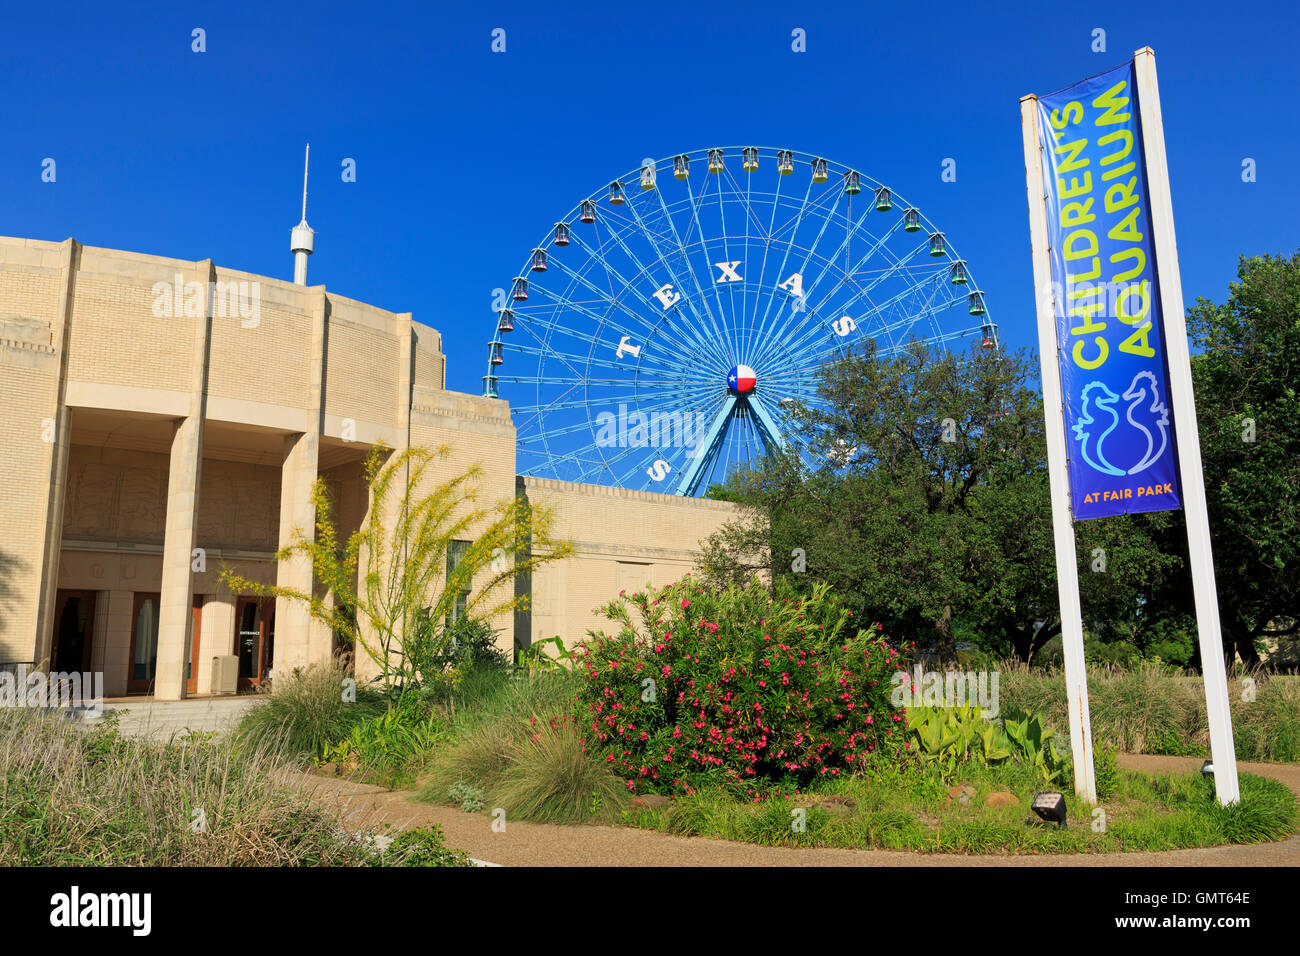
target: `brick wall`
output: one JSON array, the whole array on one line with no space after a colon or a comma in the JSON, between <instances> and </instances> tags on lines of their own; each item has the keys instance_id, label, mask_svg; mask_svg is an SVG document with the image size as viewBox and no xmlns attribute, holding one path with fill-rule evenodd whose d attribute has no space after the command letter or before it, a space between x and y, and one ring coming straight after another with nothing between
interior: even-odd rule
<instances>
[{"instance_id":1,"label":"brick wall","mask_svg":"<svg viewBox=\"0 0 1300 956\"><path fill-rule=\"evenodd\" d=\"M62 333L61 296L67 252L63 244L0 237L0 474L3 478L0 495L0 661L33 661L52 468L59 368L58 336Z\"/></svg>"},{"instance_id":2,"label":"brick wall","mask_svg":"<svg viewBox=\"0 0 1300 956\"><path fill-rule=\"evenodd\" d=\"M613 599L621 591L670 584L692 569L701 540L739 513L739 507L730 503L534 478L521 477L517 483L532 505L549 508L555 516L555 537L572 542L576 554L565 562L545 565L532 577L533 608L530 615L516 622L518 641L526 631L529 641L559 635L568 647L585 636L588 629L602 629L607 623L593 610Z\"/></svg>"}]
</instances>

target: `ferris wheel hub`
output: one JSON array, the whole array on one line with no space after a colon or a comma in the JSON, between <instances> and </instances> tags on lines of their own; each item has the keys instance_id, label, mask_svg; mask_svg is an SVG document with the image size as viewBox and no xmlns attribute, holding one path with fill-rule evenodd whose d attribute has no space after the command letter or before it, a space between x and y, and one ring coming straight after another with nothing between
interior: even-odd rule
<instances>
[{"instance_id":1,"label":"ferris wheel hub","mask_svg":"<svg viewBox=\"0 0 1300 956\"><path fill-rule=\"evenodd\" d=\"M730 370L727 381L730 392L739 395L745 395L753 392L756 386L756 374L752 368L744 364L735 366Z\"/></svg>"}]
</instances>

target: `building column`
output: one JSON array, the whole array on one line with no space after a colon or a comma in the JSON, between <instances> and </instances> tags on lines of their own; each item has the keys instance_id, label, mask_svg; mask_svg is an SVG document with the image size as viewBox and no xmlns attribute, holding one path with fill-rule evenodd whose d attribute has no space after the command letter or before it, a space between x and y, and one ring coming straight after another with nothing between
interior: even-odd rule
<instances>
[{"instance_id":1,"label":"building column","mask_svg":"<svg viewBox=\"0 0 1300 956\"><path fill-rule=\"evenodd\" d=\"M154 696L161 700L181 700L185 695L184 667L186 655L185 643L191 621L193 580L191 569L197 534L198 493L201 467L202 419L192 415L180 421L175 428L171 450L166 512Z\"/></svg>"},{"instance_id":2,"label":"building column","mask_svg":"<svg viewBox=\"0 0 1300 956\"><path fill-rule=\"evenodd\" d=\"M62 268L59 313L52 329L52 344L57 351L55 394L52 419L54 423L49 465L49 490L46 502L39 575L40 589L36 599L36 628L33 657L37 668L48 667L52 649L58 573L61 561L62 528L66 490L66 472L70 441L70 413L65 403L67 381L68 347L75 292L76 275L80 264L80 244L69 238L63 244L64 262Z\"/></svg>"},{"instance_id":3,"label":"building column","mask_svg":"<svg viewBox=\"0 0 1300 956\"><path fill-rule=\"evenodd\" d=\"M281 481L280 522L278 543L280 548L289 547L298 531L309 541L314 538L316 514L310 497L318 469L319 435L313 431L285 437ZM312 622L308 605L301 600L277 597L274 623L275 637L272 666L274 677L281 677L296 667L305 667L310 663ZM299 554L276 563L276 586L290 588L302 594L312 594L314 587L313 569L309 556Z\"/></svg>"},{"instance_id":4,"label":"building column","mask_svg":"<svg viewBox=\"0 0 1300 956\"><path fill-rule=\"evenodd\" d=\"M323 286L312 291L312 334L308 404L310 415L308 431L286 437L282 462L280 516L278 547L283 548L292 544L296 531L309 541L314 540L316 516L311 494L319 473L319 450L323 421L323 405L328 347L329 303ZM327 660L332 650L332 637L327 627L313 619L304 601L277 597L275 617L275 639L272 665L273 677L282 677L294 669ZM309 595L315 593L315 581L310 559L301 554L289 560L277 562L276 585Z\"/></svg>"},{"instance_id":5,"label":"building column","mask_svg":"<svg viewBox=\"0 0 1300 956\"><path fill-rule=\"evenodd\" d=\"M180 700L186 696L185 664L188 649L186 645L192 620L193 579L192 566L196 544L208 367L213 298L210 292L205 297L205 315L194 320L194 345L190 393L190 414L177 423L171 445L165 526L154 697L160 700ZM217 277L211 259L199 263L187 280L201 283L206 290L211 290Z\"/></svg>"}]
</instances>

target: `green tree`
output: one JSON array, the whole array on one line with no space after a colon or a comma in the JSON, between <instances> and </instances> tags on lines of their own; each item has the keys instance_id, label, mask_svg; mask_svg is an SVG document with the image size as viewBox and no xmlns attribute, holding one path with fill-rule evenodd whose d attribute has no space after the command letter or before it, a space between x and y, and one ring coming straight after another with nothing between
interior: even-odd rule
<instances>
[{"instance_id":1,"label":"green tree","mask_svg":"<svg viewBox=\"0 0 1300 956\"><path fill-rule=\"evenodd\" d=\"M1112 646L1100 657L1122 661L1134 656L1156 656L1175 664L1187 663L1192 643L1184 639L1194 631L1195 623L1160 597L1171 588L1186 588L1188 584L1184 554L1167 546L1173 529L1184 528L1178 512L1157 512L1112 516L1075 523L1079 564L1080 597L1085 624L1095 642Z\"/></svg>"},{"instance_id":2,"label":"green tree","mask_svg":"<svg viewBox=\"0 0 1300 956\"><path fill-rule=\"evenodd\" d=\"M1060 630L1042 402L1036 389L1037 361L1029 353L1008 354L979 349L960 355L918 343L887 358L869 349L828 366L822 372L821 409L796 408L800 429L825 465L811 470L794 454L769 456L757 467L737 472L710 496L751 505L749 513L727 524L706 542L699 568L709 578L733 584L762 571L806 588L818 580L830 582L846 605L868 622L879 619L893 635L934 641L941 656L955 655L955 630L972 631L989 651L1027 661ZM1169 515L1127 515L1076 524L1081 600L1093 640L1170 653L1169 615L1155 596L1171 580L1181 581L1181 559L1160 546Z\"/></svg>"},{"instance_id":3,"label":"green tree","mask_svg":"<svg viewBox=\"0 0 1300 956\"><path fill-rule=\"evenodd\" d=\"M552 514L515 497L489 506L480 504L481 466L475 465L441 483L433 481L429 470L448 458L451 448L414 446L394 453L383 447L373 449L362 467L369 492L369 512L360 527L343 541L325 480L318 477L311 496L317 515L313 538L296 528L290 544L277 551L276 561L310 560L316 586L310 591L262 584L225 570L220 579L235 592L287 598L305 604L311 614L344 640L362 649L378 666L385 690L398 699L444 660L448 633L428 624L453 619L458 597L470 591L463 615L483 621L524 607L529 597L512 587L515 577L573 553L571 544L551 539ZM446 559L452 541L470 540L459 560L449 570Z\"/></svg>"},{"instance_id":4,"label":"green tree","mask_svg":"<svg viewBox=\"0 0 1300 956\"><path fill-rule=\"evenodd\" d=\"M1300 252L1287 258L1270 256L1242 257L1225 303L1218 304L1201 297L1187 312L1189 332L1200 353L1191 359L1218 591L1226 655L1236 652L1248 666L1259 662L1258 641L1295 632L1300 622ZM1167 600L1190 610L1190 596L1186 588L1168 591ZM1185 537L1180 526L1176 532L1185 551Z\"/></svg>"},{"instance_id":5,"label":"green tree","mask_svg":"<svg viewBox=\"0 0 1300 956\"><path fill-rule=\"evenodd\" d=\"M806 583L828 580L855 613L884 622L890 632L935 642L940 656L955 657L954 618L995 627L1025 655L1031 652L1051 581L1043 575L1045 508L1040 473L1045 459L1041 404L1030 384L1033 370L1029 356L978 349L959 355L922 343L914 343L885 358L870 345L823 368L819 387L820 407L795 406L799 432L807 437L812 458L826 463L811 471L793 454L771 456L756 468L737 472L721 495L756 506L760 513L724 528L706 547L700 569L712 577L741 576L766 559L770 572L802 582L793 555L806 555ZM998 551L999 528L1039 529L1038 539L1027 533L1013 554ZM1017 561L1037 568L1036 573L1012 573Z\"/></svg>"}]
</instances>

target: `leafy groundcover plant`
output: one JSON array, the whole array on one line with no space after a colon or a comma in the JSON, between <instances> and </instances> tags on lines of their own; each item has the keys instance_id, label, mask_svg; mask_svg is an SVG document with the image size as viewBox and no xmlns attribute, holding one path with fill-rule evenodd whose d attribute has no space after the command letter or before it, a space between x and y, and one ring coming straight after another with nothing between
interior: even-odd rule
<instances>
[{"instance_id":1,"label":"leafy groundcover plant","mask_svg":"<svg viewBox=\"0 0 1300 956\"><path fill-rule=\"evenodd\" d=\"M575 656L584 679L577 701L589 747L622 777L628 790L635 793L691 793L705 786L722 786L733 794L756 800L772 791L792 790L851 773L856 763L887 741L903 737L902 714L890 705L891 674L907 665L898 651L883 641L878 624L863 628L820 584L803 597L779 582L773 593L756 580L743 587L709 588L689 577L668 587L620 597L602 609L602 614L620 627L615 635L593 634Z\"/></svg>"}]
</instances>

